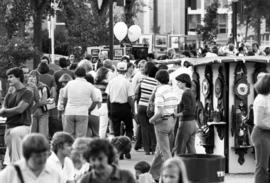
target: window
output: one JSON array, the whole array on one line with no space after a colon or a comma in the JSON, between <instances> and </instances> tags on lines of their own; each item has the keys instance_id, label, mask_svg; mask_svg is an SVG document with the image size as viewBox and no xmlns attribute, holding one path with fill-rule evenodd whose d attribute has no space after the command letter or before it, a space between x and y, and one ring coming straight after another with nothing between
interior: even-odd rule
<instances>
[{"instance_id":1,"label":"window","mask_svg":"<svg viewBox=\"0 0 270 183\"><path fill-rule=\"evenodd\" d=\"M227 14L219 14L218 17L218 33L221 34L227 33Z\"/></svg>"},{"instance_id":2,"label":"window","mask_svg":"<svg viewBox=\"0 0 270 183\"><path fill-rule=\"evenodd\" d=\"M199 14L195 15L188 15L188 19L189 23L188 25L189 31L196 32L198 25L202 24L201 23L201 15Z\"/></svg>"}]
</instances>

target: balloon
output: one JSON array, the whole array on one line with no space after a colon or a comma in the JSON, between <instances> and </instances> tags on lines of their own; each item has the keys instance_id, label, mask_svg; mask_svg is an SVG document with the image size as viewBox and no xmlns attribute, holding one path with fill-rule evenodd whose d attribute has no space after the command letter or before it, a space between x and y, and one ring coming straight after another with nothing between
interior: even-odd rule
<instances>
[{"instance_id":1,"label":"balloon","mask_svg":"<svg viewBox=\"0 0 270 183\"><path fill-rule=\"evenodd\" d=\"M128 31L127 25L123 22L120 22L116 23L113 29L114 34L117 39L121 42L126 36Z\"/></svg>"},{"instance_id":2,"label":"balloon","mask_svg":"<svg viewBox=\"0 0 270 183\"><path fill-rule=\"evenodd\" d=\"M134 42L140 38L141 34L141 28L137 25L133 25L129 28L128 33L128 37L131 42Z\"/></svg>"}]
</instances>

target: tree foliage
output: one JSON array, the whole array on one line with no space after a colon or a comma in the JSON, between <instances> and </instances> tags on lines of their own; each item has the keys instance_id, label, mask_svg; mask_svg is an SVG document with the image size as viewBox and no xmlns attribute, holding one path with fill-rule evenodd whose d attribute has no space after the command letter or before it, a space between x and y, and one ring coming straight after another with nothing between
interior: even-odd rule
<instances>
[{"instance_id":1,"label":"tree foliage","mask_svg":"<svg viewBox=\"0 0 270 183\"><path fill-rule=\"evenodd\" d=\"M217 36L218 30L218 15L217 11L219 6L218 0L216 0L207 8L204 20L204 24L206 25L200 27L200 28L198 31L198 33L202 35L202 38L205 43L213 43L215 40Z\"/></svg>"}]
</instances>

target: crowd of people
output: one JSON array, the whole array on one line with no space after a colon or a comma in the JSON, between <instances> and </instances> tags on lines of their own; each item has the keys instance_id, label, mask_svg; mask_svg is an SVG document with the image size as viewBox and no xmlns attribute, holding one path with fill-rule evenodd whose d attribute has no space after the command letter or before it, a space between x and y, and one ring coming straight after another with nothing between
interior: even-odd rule
<instances>
[{"instance_id":1,"label":"crowd of people","mask_svg":"<svg viewBox=\"0 0 270 183\"><path fill-rule=\"evenodd\" d=\"M194 137L197 130L195 119L195 100L191 92L191 77L187 74L182 74L176 77L177 87L184 92L178 92L172 86L167 66L153 63L149 54L149 60L141 60L134 64L130 62L129 57L123 57L116 65L109 59L100 59L99 64L91 62L88 56L77 63L64 58L59 59L60 70L55 71L51 69L48 59L42 58L37 68L31 71L18 67L11 68L6 73L9 86L0 110L0 116L6 119L5 141L6 147L4 162L6 166L0 173L0 179L6 182L44 182L48 180L55 182L156 182L188 182L184 164L180 158L172 158L183 152L195 153ZM129 171L120 169L118 161L132 158L131 149L133 140L135 143L134 150L143 149L146 155L155 155L151 165L144 160L135 164L136 180ZM183 122L191 123L188 127L180 124ZM188 133L182 129L193 127ZM177 138L174 137L177 131Z\"/></svg>"},{"instance_id":2,"label":"crowd of people","mask_svg":"<svg viewBox=\"0 0 270 183\"><path fill-rule=\"evenodd\" d=\"M77 63L74 59L59 58L59 65L61 69L53 71L47 58L42 58L37 68L31 71L18 67L11 68L6 73L9 86L0 109L0 116L6 119L5 141L6 147L4 162L6 168L0 172L0 180L7 182L46 182L50 179L54 182L136 182L188 182L184 163L177 155L188 153L196 154L195 143L195 136L198 130L195 117L196 103L192 88L192 82L189 74L180 74L175 77L176 83L174 87L170 75L170 71L167 66L153 62L154 54L149 54L147 58L132 63L128 56L124 56L117 64L101 55L97 61L93 62L91 56L87 56ZM118 161L132 158L131 150L133 140L135 150L143 149L146 155L154 155L151 165L145 161L138 162L135 166L136 178L128 171L120 169ZM235 47L229 47L225 54L243 56L247 54L254 55L268 55L267 49L264 54L259 51L258 45L254 44L251 51L241 46L238 53L234 53ZM215 46L203 53L205 57L213 57L221 54ZM258 166L256 171L263 177L262 162ZM261 128L256 128L252 135L256 144L258 137L255 133ZM175 52L168 50L168 58L174 58ZM257 143L255 150L260 150L261 145ZM257 87L258 93L261 90Z\"/></svg>"}]
</instances>

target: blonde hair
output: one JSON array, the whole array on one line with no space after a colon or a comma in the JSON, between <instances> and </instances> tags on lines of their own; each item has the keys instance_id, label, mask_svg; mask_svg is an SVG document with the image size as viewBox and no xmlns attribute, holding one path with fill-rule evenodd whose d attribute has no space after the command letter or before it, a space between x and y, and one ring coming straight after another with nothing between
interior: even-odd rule
<instances>
[{"instance_id":1,"label":"blonde hair","mask_svg":"<svg viewBox=\"0 0 270 183\"><path fill-rule=\"evenodd\" d=\"M167 168L169 168L173 166L176 166L179 170L179 181L177 182L182 183L189 183L187 175L186 167L183 161L180 157L173 157L168 159L164 162L162 167L162 171ZM163 183L162 177L162 173L161 176L161 183Z\"/></svg>"},{"instance_id":2,"label":"blonde hair","mask_svg":"<svg viewBox=\"0 0 270 183\"><path fill-rule=\"evenodd\" d=\"M85 69L86 73L93 70L93 66L91 62L91 61L84 59L82 60L78 63L78 67L83 67Z\"/></svg>"}]
</instances>

